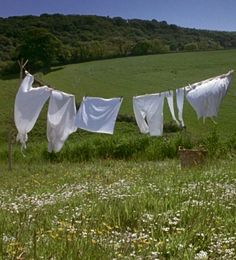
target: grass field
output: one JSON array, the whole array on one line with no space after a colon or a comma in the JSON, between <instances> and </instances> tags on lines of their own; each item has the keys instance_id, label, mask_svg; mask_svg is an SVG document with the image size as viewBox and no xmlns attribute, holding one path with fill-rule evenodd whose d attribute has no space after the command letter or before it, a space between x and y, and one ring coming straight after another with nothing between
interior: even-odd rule
<instances>
[{"instance_id":1,"label":"grass field","mask_svg":"<svg viewBox=\"0 0 236 260\"><path fill-rule=\"evenodd\" d=\"M46 82L58 89L70 93L75 94L77 102L81 101L84 95L107 97L123 96L124 98L120 113L132 115L132 96L174 89L224 73L232 69L236 70L236 49L229 51L219 51L171 54L158 55L134 57L99 61L70 65L60 68L45 75L41 74L39 76ZM0 143L3 143L6 135L6 128L11 117L14 103L14 99L18 88L18 79L0 80L0 87L1 91L0 100L0 118L2 126L0 130ZM220 108L217 128L222 135L232 134L236 128L236 82L234 78L231 87ZM192 134L199 135L203 135L207 132L211 131L213 126L212 122L208 121L204 124L198 120L194 111L186 101L184 108L184 117L187 128ZM45 136L45 111L31 135ZM165 110L164 117L166 122L170 121L170 116L165 103Z\"/></svg>"},{"instance_id":2,"label":"grass field","mask_svg":"<svg viewBox=\"0 0 236 260\"><path fill-rule=\"evenodd\" d=\"M0 259L122 259L235 259L236 255L235 209L236 193L236 161L232 160L210 162L201 169L181 170L178 161L168 160L161 162L143 162L143 163L107 160L76 164L40 164L34 163L26 165L18 164L17 169L10 173L3 171L0 176L1 187L0 194Z\"/></svg>"},{"instance_id":3,"label":"grass field","mask_svg":"<svg viewBox=\"0 0 236 260\"><path fill-rule=\"evenodd\" d=\"M209 120L204 124L198 120L192 108L185 101L184 114L187 131L166 134L161 138L142 136L134 123L117 122L114 136L94 134L80 130L71 135L60 153L51 155L47 151L46 128L46 106L29 138L26 157L22 156L19 145L13 145L13 171L9 172L7 162L7 133L12 127L11 122L15 97L18 87L18 79L0 79L0 118L1 122L0 135L0 259L30 259L100 259L200 259L236 259L236 234L235 230L236 194L236 83L234 79L230 89L222 104L216 126ZM136 57L92 62L70 65L55 70L47 74L37 75L56 88L75 95L78 103L84 95L107 97L123 96L124 100L120 114L132 115L132 96L174 89L227 72L231 69L236 70L236 50L226 51L172 54ZM208 150L208 162L201 168L181 169L178 154L178 146L190 147L202 145ZM170 116L165 105L165 122L170 122Z\"/></svg>"}]
</instances>

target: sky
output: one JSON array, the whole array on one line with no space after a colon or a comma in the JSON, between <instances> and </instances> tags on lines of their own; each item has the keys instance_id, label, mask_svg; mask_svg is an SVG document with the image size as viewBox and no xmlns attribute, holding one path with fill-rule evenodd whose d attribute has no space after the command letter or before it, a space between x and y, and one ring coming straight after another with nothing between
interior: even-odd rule
<instances>
[{"instance_id":1,"label":"sky","mask_svg":"<svg viewBox=\"0 0 236 260\"><path fill-rule=\"evenodd\" d=\"M39 15L43 13L51 14L56 13L66 14L93 15L115 17L119 16L125 19L131 19L133 18L149 20L155 19L158 21L167 21L168 24L175 24L179 26L191 28L201 29L231 31L236 31L236 0L0 0L0 17L18 16L25 15Z\"/></svg>"}]
</instances>

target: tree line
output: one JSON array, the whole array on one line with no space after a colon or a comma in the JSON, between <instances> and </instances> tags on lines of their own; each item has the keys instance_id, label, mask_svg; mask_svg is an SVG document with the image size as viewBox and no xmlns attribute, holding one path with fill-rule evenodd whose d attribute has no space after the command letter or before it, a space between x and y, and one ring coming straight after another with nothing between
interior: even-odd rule
<instances>
[{"instance_id":1,"label":"tree line","mask_svg":"<svg viewBox=\"0 0 236 260\"><path fill-rule=\"evenodd\" d=\"M0 73L14 73L17 71L16 60L22 57L28 59L32 70L47 68L51 66L88 61L92 60L135 55L142 55L184 51L213 50L236 48L236 32L226 32L202 30L184 28L171 24L169 24L165 21L132 19L124 19L120 17L114 17L114 18L90 15L69 15L55 14L53 15L43 14L39 16L24 16L4 18L0 18Z\"/></svg>"}]
</instances>

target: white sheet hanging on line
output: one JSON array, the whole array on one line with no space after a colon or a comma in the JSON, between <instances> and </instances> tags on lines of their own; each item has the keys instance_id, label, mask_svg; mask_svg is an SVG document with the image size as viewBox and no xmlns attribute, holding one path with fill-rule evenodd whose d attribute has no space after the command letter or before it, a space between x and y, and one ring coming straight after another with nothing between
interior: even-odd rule
<instances>
[{"instance_id":1,"label":"white sheet hanging on line","mask_svg":"<svg viewBox=\"0 0 236 260\"><path fill-rule=\"evenodd\" d=\"M172 90L164 92L167 99L168 104L171 114L172 118L176 123L179 127L180 124L178 120L176 118L174 108L174 104L173 100L174 94Z\"/></svg>"},{"instance_id":2,"label":"white sheet hanging on line","mask_svg":"<svg viewBox=\"0 0 236 260\"><path fill-rule=\"evenodd\" d=\"M74 95L72 95L59 91L52 91L49 103L47 118L47 128L48 150L50 152L59 152L62 148L66 140L70 134L76 131L75 120L76 112L75 99Z\"/></svg>"},{"instance_id":3,"label":"white sheet hanging on line","mask_svg":"<svg viewBox=\"0 0 236 260\"><path fill-rule=\"evenodd\" d=\"M76 116L76 125L77 127L88 131L100 133L113 134L116 120L119 111L123 98L116 98L106 99L98 97L84 97Z\"/></svg>"},{"instance_id":4,"label":"white sheet hanging on line","mask_svg":"<svg viewBox=\"0 0 236 260\"><path fill-rule=\"evenodd\" d=\"M155 94L150 94L139 96L137 96L133 97L133 107L135 118L141 133L150 133L151 136L161 136L163 132L163 109L165 94L161 93L157 93Z\"/></svg>"},{"instance_id":5,"label":"white sheet hanging on line","mask_svg":"<svg viewBox=\"0 0 236 260\"><path fill-rule=\"evenodd\" d=\"M45 103L49 97L51 93L51 89L46 86L34 88L32 86L34 79L32 75L28 73L23 80L18 91L15 99L14 112L14 119L17 130L18 130L17 139L22 144L22 148L26 148L26 143L28 139L27 134L31 131L34 126L39 115Z\"/></svg>"},{"instance_id":6,"label":"white sheet hanging on line","mask_svg":"<svg viewBox=\"0 0 236 260\"><path fill-rule=\"evenodd\" d=\"M185 88L186 93L186 97L188 101L196 112L199 119L200 118L213 117L217 116L220 104L227 91L231 81L232 77L232 72L227 73L221 76L191 85Z\"/></svg>"},{"instance_id":7,"label":"white sheet hanging on line","mask_svg":"<svg viewBox=\"0 0 236 260\"><path fill-rule=\"evenodd\" d=\"M180 122L180 126L183 127L185 126L183 119L183 110L184 100L185 88L178 88L180 89L176 89L176 101L178 112L178 119Z\"/></svg>"}]
</instances>

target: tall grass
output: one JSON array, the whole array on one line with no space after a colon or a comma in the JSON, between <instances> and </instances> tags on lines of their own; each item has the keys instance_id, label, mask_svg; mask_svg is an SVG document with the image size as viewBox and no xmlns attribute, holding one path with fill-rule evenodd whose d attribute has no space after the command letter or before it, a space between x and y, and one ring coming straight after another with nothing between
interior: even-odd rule
<instances>
[{"instance_id":1,"label":"tall grass","mask_svg":"<svg viewBox=\"0 0 236 260\"><path fill-rule=\"evenodd\" d=\"M17 143L13 145L13 172L7 171L7 158L8 154L7 139L13 105L18 83L16 79L0 80L1 94L0 120L2 124L0 130L0 258L5 259L156 259L236 259L235 218L235 166L236 143L234 82L222 105L217 126L213 127L211 121L204 124L198 120L189 105L185 104L184 116L187 129L179 132L165 130L164 137L151 137L139 134L138 129L130 116L132 112L131 100L132 96L172 89L222 73L230 69L236 69L235 50L218 52L205 52L136 57L71 65L42 77L58 89L77 95L77 102L83 95L112 96L125 96L121 112L129 115L116 124L115 134L111 136L88 133L80 130L70 136L60 153L47 153L46 130L46 106L30 136L24 158ZM201 168L181 170L178 159L178 150L180 146L186 148L195 148L204 147L208 152L208 162ZM165 122L171 119L164 107Z\"/></svg>"},{"instance_id":2,"label":"tall grass","mask_svg":"<svg viewBox=\"0 0 236 260\"><path fill-rule=\"evenodd\" d=\"M3 170L0 176L1 185L0 198L0 255L2 259L182 259L234 259L236 255L235 248L236 244L234 224L235 220L235 179L236 165L234 160L220 161L206 165L201 170L197 169L181 170L178 161L172 160L167 160L160 162L144 162L104 160L84 163L31 164L18 167L11 174Z\"/></svg>"},{"instance_id":3,"label":"tall grass","mask_svg":"<svg viewBox=\"0 0 236 260\"><path fill-rule=\"evenodd\" d=\"M161 137L152 137L145 135L132 135L128 133L124 133L123 135L116 135L112 136L106 135L97 135L95 134L88 137L81 135L80 139L76 134L69 143L68 141L59 153L48 153L47 148L47 142L29 142L28 146L23 155L20 149L20 145L14 145L13 156L14 162L30 163L37 162L80 162L91 161L99 159L112 159L125 160L148 161L158 161L168 159L178 158L179 154L179 148L191 149L192 148L203 148L208 151L208 159L223 159L232 158L236 153L236 134L233 134L229 137L222 139L216 129L215 129L204 138L197 138L193 136L185 130L172 134L166 134ZM0 152L0 161L7 163L8 153L8 148L6 145Z\"/></svg>"}]
</instances>

